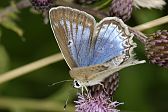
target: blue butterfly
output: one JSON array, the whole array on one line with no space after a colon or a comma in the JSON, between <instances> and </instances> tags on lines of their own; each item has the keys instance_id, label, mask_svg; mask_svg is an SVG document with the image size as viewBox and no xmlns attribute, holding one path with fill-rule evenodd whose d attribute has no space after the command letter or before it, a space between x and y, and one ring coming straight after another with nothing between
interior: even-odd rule
<instances>
[{"instance_id":1,"label":"blue butterfly","mask_svg":"<svg viewBox=\"0 0 168 112\"><path fill-rule=\"evenodd\" d=\"M134 35L129 32L127 25L124 24L123 21L115 17L107 17L102 20L97 24L94 17L90 15L83 11L79 11L79 10L68 7L58 6L60 7L55 7L50 9L49 14L50 21L53 32L65 60L70 68L70 75L74 80L74 87L78 88L82 87L92 86L100 83L106 78L115 72L119 71L123 68L134 65L143 63L146 61L138 61L133 58L134 54L132 51L136 46L132 39Z\"/></svg>"}]
</instances>

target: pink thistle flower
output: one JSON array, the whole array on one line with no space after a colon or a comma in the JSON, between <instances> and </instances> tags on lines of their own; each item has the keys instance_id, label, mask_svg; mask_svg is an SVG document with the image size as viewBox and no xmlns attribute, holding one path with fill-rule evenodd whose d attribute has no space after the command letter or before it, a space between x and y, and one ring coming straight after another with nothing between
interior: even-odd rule
<instances>
[{"instance_id":1,"label":"pink thistle flower","mask_svg":"<svg viewBox=\"0 0 168 112\"><path fill-rule=\"evenodd\" d=\"M118 105L123 104L116 101L112 102L111 99L101 92L98 96L92 96L91 93L90 93L83 95L79 94L78 97L78 101L75 101L76 105L75 108L76 106L76 112L119 112L119 110L115 109Z\"/></svg>"},{"instance_id":2,"label":"pink thistle flower","mask_svg":"<svg viewBox=\"0 0 168 112\"><path fill-rule=\"evenodd\" d=\"M104 87L101 85L96 85L90 88L89 87L89 92L82 95L83 94L78 94L78 99L79 100L75 101L76 105L76 112L118 112L120 111L116 109L116 107L124 103L120 103L116 101L113 102L111 98L114 92L118 86L118 73L115 73L109 77L106 79L105 79L103 83Z\"/></svg>"}]
</instances>

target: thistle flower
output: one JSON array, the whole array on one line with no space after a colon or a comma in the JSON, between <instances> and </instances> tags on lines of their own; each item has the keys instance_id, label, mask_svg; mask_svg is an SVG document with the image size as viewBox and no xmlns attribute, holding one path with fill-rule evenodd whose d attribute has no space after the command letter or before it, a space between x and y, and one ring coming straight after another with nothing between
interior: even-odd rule
<instances>
[{"instance_id":1,"label":"thistle flower","mask_svg":"<svg viewBox=\"0 0 168 112\"><path fill-rule=\"evenodd\" d=\"M36 10L43 11L48 10L52 7L54 6L54 1L52 0L31 0L32 5Z\"/></svg>"},{"instance_id":2,"label":"thistle flower","mask_svg":"<svg viewBox=\"0 0 168 112\"><path fill-rule=\"evenodd\" d=\"M83 4L91 4L99 0L75 0L76 3Z\"/></svg>"},{"instance_id":3,"label":"thistle flower","mask_svg":"<svg viewBox=\"0 0 168 112\"><path fill-rule=\"evenodd\" d=\"M76 112L120 112L116 108L118 105L123 104L116 101L113 102L111 99L112 96L114 92L118 86L119 79L118 77L118 73L114 73L114 74L110 76L111 77L104 79L106 80L102 83L104 86L103 88L102 85L96 85L92 87L89 88L89 92L82 95L83 94L78 94L78 101L75 101L76 105Z\"/></svg>"},{"instance_id":4,"label":"thistle flower","mask_svg":"<svg viewBox=\"0 0 168 112\"><path fill-rule=\"evenodd\" d=\"M164 31L158 31L150 36L148 40L147 41L146 46L146 50L147 58L152 62L150 63L156 64L163 67L168 68L168 31L166 30L162 30Z\"/></svg>"},{"instance_id":5,"label":"thistle flower","mask_svg":"<svg viewBox=\"0 0 168 112\"><path fill-rule=\"evenodd\" d=\"M110 16L115 16L123 20L124 21L126 21L130 19L132 11L133 0L113 0L111 5L110 8Z\"/></svg>"}]
</instances>

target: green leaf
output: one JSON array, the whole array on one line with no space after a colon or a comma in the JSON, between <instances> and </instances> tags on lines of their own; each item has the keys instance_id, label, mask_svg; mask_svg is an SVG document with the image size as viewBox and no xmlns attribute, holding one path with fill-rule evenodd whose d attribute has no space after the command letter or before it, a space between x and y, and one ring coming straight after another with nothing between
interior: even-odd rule
<instances>
[{"instance_id":1,"label":"green leaf","mask_svg":"<svg viewBox=\"0 0 168 112\"><path fill-rule=\"evenodd\" d=\"M142 24L153 20L158 18L162 17L162 14L160 10L152 9L137 9L133 11L133 16L138 24ZM160 29L158 28L159 26L155 27L145 30L145 33L152 33Z\"/></svg>"},{"instance_id":2,"label":"green leaf","mask_svg":"<svg viewBox=\"0 0 168 112\"><path fill-rule=\"evenodd\" d=\"M2 73L6 71L8 69L9 59L8 55L5 49L1 44L0 47L0 73Z\"/></svg>"},{"instance_id":3,"label":"green leaf","mask_svg":"<svg viewBox=\"0 0 168 112\"><path fill-rule=\"evenodd\" d=\"M22 37L23 35L23 30L15 23L16 22L14 21L19 19L17 15L18 11L19 12L17 8L15 3L11 2L11 6L13 9L11 10L15 10L11 12L7 11L4 15L3 13L3 18L0 18L0 24L6 28L11 30L15 32L20 36ZM2 8L0 11L3 11Z\"/></svg>"},{"instance_id":4,"label":"green leaf","mask_svg":"<svg viewBox=\"0 0 168 112\"><path fill-rule=\"evenodd\" d=\"M101 1L99 4L98 3L94 9L99 10L106 8L109 8L110 3L111 5L112 0L103 0L105 1Z\"/></svg>"},{"instance_id":5,"label":"green leaf","mask_svg":"<svg viewBox=\"0 0 168 112\"><path fill-rule=\"evenodd\" d=\"M23 36L23 30L12 20L8 18L7 18L4 20L3 21L1 24L6 28L11 30L15 32L20 36Z\"/></svg>"},{"instance_id":6,"label":"green leaf","mask_svg":"<svg viewBox=\"0 0 168 112\"><path fill-rule=\"evenodd\" d=\"M8 13L7 18L9 18L13 20L18 20L19 18L16 13L17 12L13 13Z\"/></svg>"}]
</instances>

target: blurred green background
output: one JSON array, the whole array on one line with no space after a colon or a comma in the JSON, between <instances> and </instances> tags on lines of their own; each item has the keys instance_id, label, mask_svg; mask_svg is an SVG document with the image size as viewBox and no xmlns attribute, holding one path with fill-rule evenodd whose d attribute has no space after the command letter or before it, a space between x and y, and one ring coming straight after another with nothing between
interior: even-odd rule
<instances>
[{"instance_id":1,"label":"blurred green background","mask_svg":"<svg viewBox=\"0 0 168 112\"><path fill-rule=\"evenodd\" d=\"M27 74L23 76L2 84L0 86L0 112L47 112L56 111L60 112L63 108L66 100L69 95L70 99L67 108L68 109L73 110L73 102L76 98L76 94L77 90L73 89L71 82L62 83L54 86L49 87L48 85L59 81L70 79L69 72L68 74L69 69L64 60L55 63ZM15 23L24 31L23 36L19 36L16 32L10 30L2 25L0 25L0 73L4 73L11 70L37 60L51 55L60 51L57 45L51 29L49 24L44 24L42 15L33 13L29 7L25 9L21 10L17 13L18 19L15 20ZM151 64L147 63L145 64L139 65L127 68L121 71L120 72L120 84L118 89L115 94L114 99L120 102L124 102L124 105L119 106L119 109L130 112L168 112L168 70L162 68ZM168 6L165 6L163 10L159 10L151 9L153 10L143 9L134 9L131 19L127 23L128 25L133 26L140 24L159 18L168 14ZM144 52L144 47L135 39L138 44L138 48L136 48L137 58L142 59L146 59ZM145 33L149 34L154 32L158 30L167 29L168 23L160 26L145 31ZM6 7L10 5L11 0L0 0L0 10L2 10Z\"/></svg>"}]
</instances>

